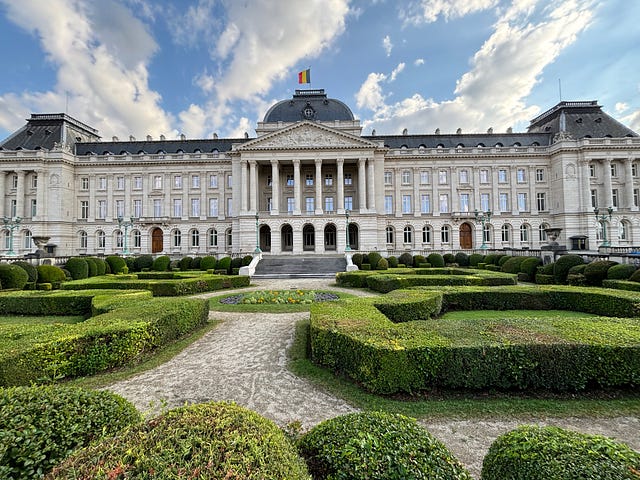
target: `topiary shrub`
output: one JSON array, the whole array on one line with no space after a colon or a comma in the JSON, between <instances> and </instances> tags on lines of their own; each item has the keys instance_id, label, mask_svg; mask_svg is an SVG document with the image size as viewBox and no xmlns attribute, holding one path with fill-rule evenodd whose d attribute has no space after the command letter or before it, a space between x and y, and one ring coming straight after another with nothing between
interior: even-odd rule
<instances>
[{"instance_id":1,"label":"topiary shrub","mask_svg":"<svg viewBox=\"0 0 640 480\"><path fill-rule=\"evenodd\" d=\"M513 258L512 256L508 255L501 255L498 260L496 264L501 267L510 259Z\"/></svg>"},{"instance_id":2,"label":"topiary shrub","mask_svg":"<svg viewBox=\"0 0 640 480\"><path fill-rule=\"evenodd\" d=\"M525 274L529 277L529 281L535 281L535 277L538 267L542 265L542 259L538 257L526 257L520 265L520 272Z\"/></svg>"},{"instance_id":3,"label":"topiary shrub","mask_svg":"<svg viewBox=\"0 0 640 480\"><path fill-rule=\"evenodd\" d=\"M378 262L379 262L381 258L382 258L380 254L376 252L372 252L370 253L369 254L369 262L371 266L372 270L378 269L377 268Z\"/></svg>"},{"instance_id":4,"label":"topiary shrub","mask_svg":"<svg viewBox=\"0 0 640 480\"><path fill-rule=\"evenodd\" d=\"M105 261L109 265L111 273L116 274L123 273L126 266L126 261L122 257L115 255L111 255L106 257Z\"/></svg>"},{"instance_id":5,"label":"topiary shrub","mask_svg":"<svg viewBox=\"0 0 640 480\"><path fill-rule=\"evenodd\" d=\"M23 290L29 279L28 273L22 268L16 265L5 263L0 263L0 285L2 289L14 289Z\"/></svg>"},{"instance_id":6,"label":"topiary shrub","mask_svg":"<svg viewBox=\"0 0 640 480\"><path fill-rule=\"evenodd\" d=\"M240 257L234 257L236 258L232 258L231 265L232 274L236 275L239 274L235 271L238 270L242 265L242 258Z\"/></svg>"},{"instance_id":7,"label":"topiary shrub","mask_svg":"<svg viewBox=\"0 0 640 480\"><path fill-rule=\"evenodd\" d=\"M469 266L474 267L478 267L479 263L483 263L484 262L485 256L481 254L476 253L472 253L474 254L469 255Z\"/></svg>"},{"instance_id":8,"label":"topiary shrub","mask_svg":"<svg viewBox=\"0 0 640 480\"><path fill-rule=\"evenodd\" d=\"M364 253L366 254L363 254L363 258L362 263L369 263L369 259L368 254Z\"/></svg>"},{"instance_id":9,"label":"topiary shrub","mask_svg":"<svg viewBox=\"0 0 640 480\"><path fill-rule=\"evenodd\" d=\"M193 258L188 256L186 256L179 260L178 267L181 271L187 271L191 269Z\"/></svg>"},{"instance_id":10,"label":"topiary shrub","mask_svg":"<svg viewBox=\"0 0 640 480\"><path fill-rule=\"evenodd\" d=\"M38 273L38 283L50 283L52 286L52 288L59 288L61 282L65 281L65 274L63 270L59 267L52 265L40 265L37 267Z\"/></svg>"},{"instance_id":11,"label":"topiary shrub","mask_svg":"<svg viewBox=\"0 0 640 480\"><path fill-rule=\"evenodd\" d=\"M427 262L431 264L433 268L440 268L445 266L445 261L442 255L438 253L431 253L427 258Z\"/></svg>"},{"instance_id":12,"label":"topiary shrub","mask_svg":"<svg viewBox=\"0 0 640 480\"><path fill-rule=\"evenodd\" d=\"M599 261L594 261L587 264L583 273L586 279L587 285L594 286L601 286L603 280L607 279L607 272L612 266L617 265L617 262L612 261L608 260L597 260Z\"/></svg>"},{"instance_id":13,"label":"topiary shrub","mask_svg":"<svg viewBox=\"0 0 640 480\"><path fill-rule=\"evenodd\" d=\"M455 263L455 257L453 254L449 253L445 254L444 253L443 257L445 264L446 265L450 264Z\"/></svg>"},{"instance_id":14,"label":"topiary shrub","mask_svg":"<svg viewBox=\"0 0 640 480\"><path fill-rule=\"evenodd\" d=\"M389 256L387 259L389 268L397 268L399 263L398 258L394 256Z\"/></svg>"},{"instance_id":15,"label":"topiary shrub","mask_svg":"<svg viewBox=\"0 0 640 480\"><path fill-rule=\"evenodd\" d=\"M629 279L630 281L639 282L640 282L640 270L636 270L631 276Z\"/></svg>"},{"instance_id":16,"label":"topiary shrub","mask_svg":"<svg viewBox=\"0 0 640 480\"><path fill-rule=\"evenodd\" d=\"M363 255L359 253L356 253L352 255L352 263L360 268L363 262Z\"/></svg>"},{"instance_id":17,"label":"topiary shrub","mask_svg":"<svg viewBox=\"0 0 640 480\"><path fill-rule=\"evenodd\" d=\"M216 269L219 270L226 270L227 273L230 274L231 268L231 261L232 263L231 257L227 256L218 260Z\"/></svg>"},{"instance_id":18,"label":"topiary shrub","mask_svg":"<svg viewBox=\"0 0 640 480\"><path fill-rule=\"evenodd\" d=\"M0 421L0 437L4 446L0 451L0 479L39 479L47 472L74 451L102 437L109 437L126 427L140 421L140 415L132 404L116 394L105 391L87 390L75 387L49 386L19 387L0 389L0 409L2 421Z\"/></svg>"},{"instance_id":19,"label":"topiary shrub","mask_svg":"<svg viewBox=\"0 0 640 480\"><path fill-rule=\"evenodd\" d=\"M393 479L424 478L444 480L471 479L472 477L444 445L418 424L415 420L402 415L383 412L363 412L339 416L323 422L312 429L299 440L298 447L306 461L313 478L354 480L365 479Z\"/></svg>"},{"instance_id":20,"label":"topiary shrub","mask_svg":"<svg viewBox=\"0 0 640 480\"><path fill-rule=\"evenodd\" d=\"M412 254L408 252L403 252L398 258L398 262L403 264L407 267L412 267L413 265L413 258Z\"/></svg>"},{"instance_id":21,"label":"topiary shrub","mask_svg":"<svg viewBox=\"0 0 640 480\"><path fill-rule=\"evenodd\" d=\"M66 261L65 269L70 273L71 279L76 280L89 278L89 267L87 262L84 258L78 257L71 257Z\"/></svg>"},{"instance_id":22,"label":"topiary shrub","mask_svg":"<svg viewBox=\"0 0 640 480\"><path fill-rule=\"evenodd\" d=\"M209 270L213 270L216 269L217 261L215 257L211 256L204 256L206 257L202 257L200 264L200 269L205 271Z\"/></svg>"},{"instance_id":23,"label":"topiary shrub","mask_svg":"<svg viewBox=\"0 0 640 480\"><path fill-rule=\"evenodd\" d=\"M587 479L602 480L637 480L640 476L640 453L634 451L626 445L603 436L584 434L555 427L525 426L517 428L497 438L490 447L488 453L484 458L481 479L486 480L520 479L535 480Z\"/></svg>"},{"instance_id":24,"label":"topiary shrub","mask_svg":"<svg viewBox=\"0 0 640 480\"><path fill-rule=\"evenodd\" d=\"M123 270L123 273L135 272L135 258L133 257L125 257L126 269L126 271Z\"/></svg>"},{"instance_id":25,"label":"topiary shrub","mask_svg":"<svg viewBox=\"0 0 640 480\"><path fill-rule=\"evenodd\" d=\"M571 270L570 272L567 276L567 284L573 286L587 286L586 276L585 278L584 274L576 273L571 273Z\"/></svg>"},{"instance_id":26,"label":"topiary shrub","mask_svg":"<svg viewBox=\"0 0 640 480\"><path fill-rule=\"evenodd\" d=\"M525 257L517 257L505 257L508 259L502 263L501 267L501 271L507 273L516 274L520 272L520 267L522 262L524 261Z\"/></svg>"},{"instance_id":27,"label":"topiary shrub","mask_svg":"<svg viewBox=\"0 0 640 480\"><path fill-rule=\"evenodd\" d=\"M28 283L33 283L37 282L38 273L37 272L37 268L33 265L27 262L23 261L16 261L11 264L21 268L27 273L28 277Z\"/></svg>"},{"instance_id":28,"label":"topiary shrub","mask_svg":"<svg viewBox=\"0 0 640 480\"><path fill-rule=\"evenodd\" d=\"M566 279L569 271L571 267L585 263L582 257L578 255L573 254L569 254L560 256L554 264L554 268L553 273L556 284L562 284L566 283Z\"/></svg>"},{"instance_id":29,"label":"topiary shrub","mask_svg":"<svg viewBox=\"0 0 640 480\"><path fill-rule=\"evenodd\" d=\"M497 260L498 256L498 254L489 254L485 256L483 262L487 264L495 264Z\"/></svg>"},{"instance_id":30,"label":"topiary shrub","mask_svg":"<svg viewBox=\"0 0 640 480\"><path fill-rule=\"evenodd\" d=\"M134 264L134 271L139 272L143 271L145 269L151 269L153 265L154 260L152 255L146 254L135 257Z\"/></svg>"},{"instance_id":31,"label":"topiary shrub","mask_svg":"<svg viewBox=\"0 0 640 480\"><path fill-rule=\"evenodd\" d=\"M555 263L551 262L551 263L539 267L537 273L540 274L549 275L553 275L553 272L555 267Z\"/></svg>"},{"instance_id":32,"label":"topiary shrub","mask_svg":"<svg viewBox=\"0 0 640 480\"><path fill-rule=\"evenodd\" d=\"M636 271L636 267L634 265L626 264L619 264L611 267L607 272L607 279L620 280L626 280L630 278L632 274Z\"/></svg>"},{"instance_id":33,"label":"topiary shrub","mask_svg":"<svg viewBox=\"0 0 640 480\"><path fill-rule=\"evenodd\" d=\"M579 265L576 265L570 268L569 271L569 275L574 274L583 274L587 264L583 264Z\"/></svg>"},{"instance_id":34,"label":"topiary shrub","mask_svg":"<svg viewBox=\"0 0 640 480\"><path fill-rule=\"evenodd\" d=\"M144 424L135 426L119 435L94 444L74 454L53 470L47 478L107 478L104 472L120 472L128 478L155 478L153 472L161 478L195 478L206 480L229 478L253 480L262 479L275 479L300 480L309 478L306 466L284 434L273 422L249 410L234 404L219 402L193 405L175 409Z\"/></svg>"},{"instance_id":35,"label":"topiary shrub","mask_svg":"<svg viewBox=\"0 0 640 480\"><path fill-rule=\"evenodd\" d=\"M418 267L420 264L427 263L427 258L422 255L414 255L413 258L413 266Z\"/></svg>"},{"instance_id":36,"label":"topiary shrub","mask_svg":"<svg viewBox=\"0 0 640 480\"><path fill-rule=\"evenodd\" d=\"M241 266L249 266L251 263L253 259L253 256L251 255L244 255L246 256L242 257L242 261Z\"/></svg>"},{"instance_id":37,"label":"topiary shrub","mask_svg":"<svg viewBox=\"0 0 640 480\"><path fill-rule=\"evenodd\" d=\"M98 268L94 258L88 257L83 257L87 263L88 267L88 276L91 277L95 277L97 274Z\"/></svg>"},{"instance_id":38,"label":"topiary shrub","mask_svg":"<svg viewBox=\"0 0 640 480\"><path fill-rule=\"evenodd\" d=\"M507 259L511 256L504 254L497 254L494 264L498 266L500 266L507 260L502 260L506 257ZM502 263L499 262L503 261L502 262Z\"/></svg>"},{"instance_id":39,"label":"topiary shrub","mask_svg":"<svg viewBox=\"0 0 640 480\"><path fill-rule=\"evenodd\" d=\"M459 252L455 254L455 263L462 267L466 267L469 266L469 255L468 255L464 252Z\"/></svg>"},{"instance_id":40,"label":"topiary shrub","mask_svg":"<svg viewBox=\"0 0 640 480\"><path fill-rule=\"evenodd\" d=\"M152 270L157 271L168 271L170 266L171 260L169 256L164 255L156 258L153 262L152 266Z\"/></svg>"},{"instance_id":41,"label":"topiary shrub","mask_svg":"<svg viewBox=\"0 0 640 480\"><path fill-rule=\"evenodd\" d=\"M376 270L386 270L389 268L389 264L387 259L383 258L381 258L378 262L376 266Z\"/></svg>"},{"instance_id":42,"label":"topiary shrub","mask_svg":"<svg viewBox=\"0 0 640 480\"><path fill-rule=\"evenodd\" d=\"M96 275L98 276L105 275L108 266L105 261L101 258L95 257L87 257L90 258L95 262L96 266Z\"/></svg>"}]
</instances>

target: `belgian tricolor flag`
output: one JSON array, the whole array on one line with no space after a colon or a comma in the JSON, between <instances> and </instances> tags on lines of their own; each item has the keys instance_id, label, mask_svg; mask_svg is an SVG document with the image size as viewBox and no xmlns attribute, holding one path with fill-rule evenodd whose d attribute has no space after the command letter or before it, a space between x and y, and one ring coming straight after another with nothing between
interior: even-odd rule
<instances>
[{"instance_id":1,"label":"belgian tricolor flag","mask_svg":"<svg viewBox=\"0 0 640 480\"><path fill-rule=\"evenodd\" d=\"M298 83L300 84L307 83L311 83L310 76L310 69L308 69L298 73Z\"/></svg>"}]
</instances>

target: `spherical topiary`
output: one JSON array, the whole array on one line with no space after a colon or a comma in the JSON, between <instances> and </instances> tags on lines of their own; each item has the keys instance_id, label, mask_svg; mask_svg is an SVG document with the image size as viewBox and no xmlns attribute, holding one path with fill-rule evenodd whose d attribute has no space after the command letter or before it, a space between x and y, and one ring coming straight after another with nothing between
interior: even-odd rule
<instances>
[{"instance_id":1,"label":"spherical topiary","mask_svg":"<svg viewBox=\"0 0 640 480\"><path fill-rule=\"evenodd\" d=\"M459 252L455 254L455 263L462 267L468 267L469 265L469 255L468 255L464 252Z\"/></svg>"},{"instance_id":2,"label":"spherical topiary","mask_svg":"<svg viewBox=\"0 0 640 480\"><path fill-rule=\"evenodd\" d=\"M530 281L534 281L535 277L538 267L542 265L542 259L538 257L525 257L525 258L520 265L520 271L518 272L524 273L529 277Z\"/></svg>"},{"instance_id":3,"label":"spherical topiary","mask_svg":"<svg viewBox=\"0 0 640 480\"><path fill-rule=\"evenodd\" d=\"M143 269L151 269L153 265L153 256L149 254L144 254L146 255L141 255L135 258L134 265L134 271L139 272L143 271Z\"/></svg>"},{"instance_id":4,"label":"spherical topiary","mask_svg":"<svg viewBox=\"0 0 640 480\"><path fill-rule=\"evenodd\" d=\"M397 268L399 262L397 257L393 256L389 256L387 259L389 268Z\"/></svg>"},{"instance_id":5,"label":"spherical topiary","mask_svg":"<svg viewBox=\"0 0 640 480\"><path fill-rule=\"evenodd\" d=\"M90 257L83 257L87 263L88 267L88 275L89 277L93 277L97 275L98 268L94 258Z\"/></svg>"},{"instance_id":6,"label":"spherical topiary","mask_svg":"<svg viewBox=\"0 0 640 480\"><path fill-rule=\"evenodd\" d=\"M584 261L582 257L578 255L572 254L567 255L563 255L558 258L555 263L553 273L555 282L558 284L562 284L566 282L566 278L568 274L570 268L576 265L584 264Z\"/></svg>"},{"instance_id":7,"label":"spherical topiary","mask_svg":"<svg viewBox=\"0 0 640 480\"><path fill-rule=\"evenodd\" d=\"M413 265L413 258L412 254L408 252L403 252L398 258L398 262L403 264L407 267L412 267Z\"/></svg>"},{"instance_id":8,"label":"spherical topiary","mask_svg":"<svg viewBox=\"0 0 640 480\"><path fill-rule=\"evenodd\" d=\"M612 266L617 265L617 262L608 260L600 260L591 262L586 266L583 274L585 275L587 284L591 286L602 286L602 281L607 278L607 272Z\"/></svg>"},{"instance_id":9,"label":"spherical topiary","mask_svg":"<svg viewBox=\"0 0 640 480\"><path fill-rule=\"evenodd\" d=\"M122 257L115 255L111 255L106 257L106 261L110 268L112 274L123 273L124 267L126 267L126 261Z\"/></svg>"},{"instance_id":10,"label":"spherical topiary","mask_svg":"<svg viewBox=\"0 0 640 480\"><path fill-rule=\"evenodd\" d=\"M215 257L211 256L206 256L202 258L200 262L200 266L201 270L212 270L216 269L217 261Z\"/></svg>"},{"instance_id":11,"label":"spherical topiary","mask_svg":"<svg viewBox=\"0 0 640 480\"><path fill-rule=\"evenodd\" d=\"M218 260L216 269L221 270L225 270L228 272L226 273L231 273L231 265L232 261L231 257L227 256Z\"/></svg>"},{"instance_id":12,"label":"spherical topiary","mask_svg":"<svg viewBox=\"0 0 640 480\"><path fill-rule=\"evenodd\" d=\"M109 437L126 427L140 421L140 415L132 404L116 394L105 391L88 390L75 387L51 386L40 386L36 387L17 387L0 389L0 437L3 445L9 447L2 449L0 465L0 478L29 479L41 478L48 471L73 452L102 437Z\"/></svg>"},{"instance_id":13,"label":"spherical topiary","mask_svg":"<svg viewBox=\"0 0 640 480\"><path fill-rule=\"evenodd\" d=\"M455 255L454 255L451 253L447 253L443 255L443 260L444 258L445 265L447 265L455 263Z\"/></svg>"},{"instance_id":14,"label":"spherical topiary","mask_svg":"<svg viewBox=\"0 0 640 480\"><path fill-rule=\"evenodd\" d=\"M422 264L427 263L427 258L422 255L414 255L413 258L413 264L415 267L419 267L421 263Z\"/></svg>"},{"instance_id":15,"label":"spherical topiary","mask_svg":"<svg viewBox=\"0 0 640 480\"><path fill-rule=\"evenodd\" d=\"M126 478L151 478L158 474L160 478L195 478L206 480L229 478L252 480L262 479L305 480L309 478L306 466L284 434L275 424L256 413L234 404L220 402L192 405L175 409L144 424L134 426L121 434L94 444L74 454L53 470L47 479L68 478L107 478L103 472L126 472Z\"/></svg>"},{"instance_id":16,"label":"spherical topiary","mask_svg":"<svg viewBox=\"0 0 640 480\"><path fill-rule=\"evenodd\" d=\"M626 264L619 264L611 267L607 272L607 278L615 280L628 280L631 276L636 270L636 268L634 265Z\"/></svg>"},{"instance_id":17,"label":"spherical topiary","mask_svg":"<svg viewBox=\"0 0 640 480\"><path fill-rule=\"evenodd\" d=\"M54 288L58 286L61 282L65 281L65 273L60 267L52 265L40 265L37 267L38 273L38 283L51 283Z\"/></svg>"},{"instance_id":18,"label":"spherical topiary","mask_svg":"<svg viewBox=\"0 0 640 480\"><path fill-rule=\"evenodd\" d=\"M152 270L157 271L167 271L169 268L171 261L170 257L165 255L161 256L160 256L155 259L152 265Z\"/></svg>"},{"instance_id":19,"label":"spherical topiary","mask_svg":"<svg viewBox=\"0 0 640 480\"><path fill-rule=\"evenodd\" d=\"M631 276L629 279L630 281L639 282L640 282L640 270L636 270Z\"/></svg>"},{"instance_id":20,"label":"spherical topiary","mask_svg":"<svg viewBox=\"0 0 640 480\"><path fill-rule=\"evenodd\" d=\"M242 258L240 257L233 257L231 263L231 270L238 269L242 266Z\"/></svg>"},{"instance_id":21,"label":"spherical topiary","mask_svg":"<svg viewBox=\"0 0 640 480\"><path fill-rule=\"evenodd\" d=\"M135 258L133 257L127 257L125 258L126 266L126 270L127 271L123 270L123 273L135 272Z\"/></svg>"},{"instance_id":22,"label":"spherical topiary","mask_svg":"<svg viewBox=\"0 0 640 480\"><path fill-rule=\"evenodd\" d=\"M200 266L202 257L194 257L192 260L191 268L194 270L200 270Z\"/></svg>"},{"instance_id":23,"label":"spherical topiary","mask_svg":"<svg viewBox=\"0 0 640 480\"><path fill-rule=\"evenodd\" d=\"M387 270L389 267L388 260L385 258L380 258L376 266L376 270Z\"/></svg>"},{"instance_id":24,"label":"spherical topiary","mask_svg":"<svg viewBox=\"0 0 640 480\"><path fill-rule=\"evenodd\" d=\"M179 266L178 268L182 271L186 271L191 269L191 266L193 261L192 257L186 256L179 260Z\"/></svg>"},{"instance_id":25,"label":"spherical topiary","mask_svg":"<svg viewBox=\"0 0 640 480\"><path fill-rule=\"evenodd\" d=\"M551 263L539 267L538 270L537 274L538 273L546 275L553 275L553 273L555 268L555 264L556 263L552 262Z\"/></svg>"},{"instance_id":26,"label":"spherical topiary","mask_svg":"<svg viewBox=\"0 0 640 480\"><path fill-rule=\"evenodd\" d=\"M89 275L89 267L87 262L84 258L78 257L71 257L66 261L65 269L70 273L72 280L86 279Z\"/></svg>"},{"instance_id":27,"label":"spherical topiary","mask_svg":"<svg viewBox=\"0 0 640 480\"><path fill-rule=\"evenodd\" d=\"M584 271L587 265L588 264L583 264L579 265L576 265L570 268L568 273L569 275L574 274L584 274Z\"/></svg>"},{"instance_id":28,"label":"spherical topiary","mask_svg":"<svg viewBox=\"0 0 640 480\"><path fill-rule=\"evenodd\" d=\"M497 263L498 266L502 267L509 259L514 258L508 255L501 255L498 260Z\"/></svg>"},{"instance_id":29,"label":"spherical topiary","mask_svg":"<svg viewBox=\"0 0 640 480\"><path fill-rule=\"evenodd\" d=\"M352 255L352 263L360 268L363 262L363 255L360 253L356 253Z\"/></svg>"},{"instance_id":30,"label":"spherical topiary","mask_svg":"<svg viewBox=\"0 0 640 480\"><path fill-rule=\"evenodd\" d=\"M89 257L95 262L96 266L96 275L101 276L101 275L105 275L107 269L107 265L104 259L96 257Z\"/></svg>"},{"instance_id":31,"label":"spherical topiary","mask_svg":"<svg viewBox=\"0 0 640 480\"><path fill-rule=\"evenodd\" d=\"M377 265L380 259L382 258L380 254L376 252L373 252L369 253L369 262L371 266L372 271L373 270L377 269Z\"/></svg>"},{"instance_id":32,"label":"spherical topiary","mask_svg":"<svg viewBox=\"0 0 640 480\"><path fill-rule=\"evenodd\" d=\"M253 259L253 256L251 255L245 255L242 259L242 266L249 266L251 263Z\"/></svg>"},{"instance_id":33,"label":"spherical topiary","mask_svg":"<svg viewBox=\"0 0 640 480\"><path fill-rule=\"evenodd\" d=\"M524 261L525 257L519 257L516 256L512 257L506 257L506 260L502 263L501 268L502 272L515 274L519 273L521 263Z\"/></svg>"},{"instance_id":34,"label":"spherical topiary","mask_svg":"<svg viewBox=\"0 0 640 480\"><path fill-rule=\"evenodd\" d=\"M299 450L305 459L313 477L350 480L369 479L400 479L416 478L446 480L471 479L470 475L444 445L423 428L413 419L401 415L382 412L363 412L336 417L321 423L312 429L301 438L298 444Z\"/></svg>"},{"instance_id":35,"label":"spherical topiary","mask_svg":"<svg viewBox=\"0 0 640 480\"><path fill-rule=\"evenodd\" d=\"M640 453L634 451L624 444L599 435L588 435L555 427L527 426L523 425L497 438L490 447L488 453L484 458L481 479L487 480L521 479L536 480L592 479L597 480L637 480L640 475Z\"/></svg>"},{"instance_id":36,"label":"spherical topiary","mask_svg":"<svg viewBox=\"0 0 640 480\"><path fill-rule=\"evenodd\" d=\"M484 263L489 264L493 264L495 265L499 255L497 254L487 254L484 259Z\"/></svg>"},{"instance_id":37,"label":"spherical topiary","mask_svg":"<svg viewBox=\"0 0 640 480\"><path fill-rule=\"evenodd\" d=\"M36 266L24 261L16 261L11 264L22 268L27 273L28 277L28 282L33 282L33 283L37 282L37 270Z\"/></svg>"},{"instance_id":38,"label":"spherical topiary","mask_svg":"<svg viewBox=\"0 0 640 480\"><path fill-rule=\"evenodd\" d=\"M23 290L30 277L25 270L19 266L6 263L0 263L0 284L2 289L16 289Z\"/></svg>"},{"instance_id":39,"label":"spherical topiary","mask_svg":"<svg viewBox=\"0 0 640 480\"><path fill-rule=\"evenodd\" d=\"M433 268L440 268L445 266L445 261L442 255L438 253L430 253L427 258L427 262L431 264Z\"/></svg>"},{"instance_id":40,"label":"spherical topiary","mask_svg":"<svg viewBox=\"0 0 640 480\"><path fill-rule=\"evenodd\" d=\"M485 262L485 256L481 254L475 253L470 255L469 256L469 265L472 267L477 267L479 263L484 262Z\"/></svg>"}]
</instances>

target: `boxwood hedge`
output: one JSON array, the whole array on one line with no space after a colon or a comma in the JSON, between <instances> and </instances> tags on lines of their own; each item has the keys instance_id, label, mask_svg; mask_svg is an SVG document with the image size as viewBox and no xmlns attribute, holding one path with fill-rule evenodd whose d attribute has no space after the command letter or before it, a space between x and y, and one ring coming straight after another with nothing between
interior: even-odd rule
<instances>
[{"instance_id":1,"label":"boxwood hedge","mask_svg":"<svg viewBox=\"0 0 640 480\"><path fill-rule=\"evenodd\" d=\"M0 263L0 289L13 289L22 290L28 282L29 276L27 272L22 268L16 265L5 263Z\"/></svg>"},{"instance_id":2,"label":"boxwood hedge","mask_svg":"<svg viewBox=\"0 0 640 480\"><path fill-rule=\"evenodd\" d=\"M94 391L73 387L49 386L27 387L0 388L0 479L40 479L47 472L77 449L103 437L109 437L126 427L140 421L140 415L133 405L118 395L105 391Z\"/></svg>"},{"instance_id":3,"label":"boxwood hedge","mask_svg":"<svg viewBox=\"0 0 640 480\"><path fill-rule=\"evenodd\" d=\"M531 480L560 480L569 479L602 480L637 480L640 476L640 454L626 445L603 436L584 434L555 427L541 427L525 425L503 435L494 441L483 461L482 480L524 479Z\"/></svg>"},{"instance_id":4,"label":"boxwood hedge","mask_svg":"<svg viewBox=\"0 0 640 480\"><path fill-rule=\"evenodd\" d=\"M130 428L121 434L90 446L71 456L49 474L45 479L75 478L146 478L241 479L252 480L265 479L310 480L305 464L281 430L272 422L251 411L237 405L225 403L208 403L188 406L172 410L160 417Z\"/></svg>"},{"instance_id":5,"label":"boxwood hedge","mask_svg":"<svg viewBox=\"0 0 640 480\"><path fill-rule=\"evenodd\" d=\"M415 275L381 274L366 276L366 286L375 291L386 293L394 290L417 286L468 286L472 285L483 286L516 285L516 276L497 272L480 271L476 269L444 268L429 268L427 269L414 269Z\"/></svg>"}]
</instances>

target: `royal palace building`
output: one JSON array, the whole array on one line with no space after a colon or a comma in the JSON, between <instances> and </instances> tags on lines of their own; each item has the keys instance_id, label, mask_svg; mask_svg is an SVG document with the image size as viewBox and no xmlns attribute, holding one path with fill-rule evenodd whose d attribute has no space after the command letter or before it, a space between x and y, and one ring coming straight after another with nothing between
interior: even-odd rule
<instances>
[{"instance_id":1,"label":"royal palace building","mask_svg":"<svg viewBox=\"0 0 640 480\"><path fill-rule=\"evenodd\" d=\"M640 136L602 111L596 101L562 102L532 120L526 132L446 133L387 135L362 135L362 126L345 103L328 97L323 90L297 90L292 98L274 104L258 124L255 137L195 139L136 138L103 140L95 129L65 114L33 114L23 127L0 144L0 255L34 253L34 240L55 255L148 253L180 256L253 252L258 245L265 254L342 253L346 250L393 252L450 251L479 249L536 249L547 242L545 228L562 228L559 242L571 249L595 250L605 240L613 246L640 245Z\"/></svg>"}]
</instances>

